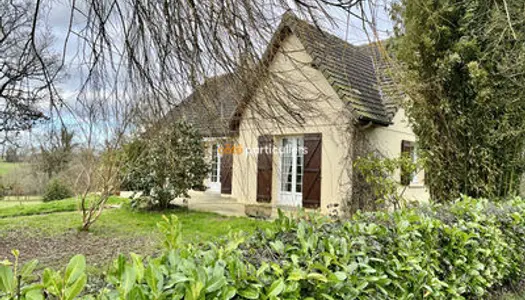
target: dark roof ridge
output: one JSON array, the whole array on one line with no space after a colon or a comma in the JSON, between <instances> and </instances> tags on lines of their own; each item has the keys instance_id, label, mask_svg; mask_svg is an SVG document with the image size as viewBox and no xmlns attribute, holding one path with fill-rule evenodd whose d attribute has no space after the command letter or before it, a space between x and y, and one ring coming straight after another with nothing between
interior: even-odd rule
<instances>
[{"instance_id":1,"label":"dark roof ridge","mask_svg":"<svg viewBox=\"0 0 525 300\"><path fill-rule=\"evenodd\" d=\"M280 43L291 34L297 36L299 40L313 60L313 66L319 70L330 84L342 101L349 105L358 120L367 122L369 121L379 125L386 126L391 125L392 115L388 110L383 96L380 77L384 75L377 69L372 57L368 55L358 46L353 45L319 27L297 17L292 12L287 12L283 16L281 21L270 41L257 67L257 74L263 74L268 71L268 67L280 47ZM236 130L240 123L244 111L258 84L254 84L247 92L243 100L237 108L230 124L231 130ZM262 76L257 79L262 81Z\"/></svg>"},{"instance_id":2,"label":"dark roof ridge","mask_svg":"<svg viewBox=\"0 0 525 300\"><path fill-rule=\"evenodd\" d=\"M342 100L349 104L359 120L371 121L381 125L391 125L391 119L386 109L379 82L380 82L373 57L365 53L358 47L333 34L327 32L319 27L297 17L292 13L286 13L283 17L281 26L287 26L299 39L316 64ZM349 89L354 93L348 93ZM354 75L359 72L359 76Z\"/></svg>"}]
</instances>

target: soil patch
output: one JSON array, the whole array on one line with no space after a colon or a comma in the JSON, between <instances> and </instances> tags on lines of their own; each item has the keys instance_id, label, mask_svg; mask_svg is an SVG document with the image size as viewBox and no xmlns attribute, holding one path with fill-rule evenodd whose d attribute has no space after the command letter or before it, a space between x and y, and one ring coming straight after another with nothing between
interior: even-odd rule
<instances>
[{"instance_id":1,"label":"soil patch","mask_svg":"<svg viewBox=\"0 0 525 300\"><path fill-rule=\"evenodd\" d=\"M158 242L155 237L144 236L136 237L118 237L98 236L92 233L80 232L76 230L71 230L62 234L53 236L35 235L27 236L22 230L8 231L1 239L0 244L0 261L6 258L13 260L11 252L14 248L20 251L20 259L22 263L37 258L42 266L56 268L65 266L71 257L77 254L81 254L85 255L89 266L96 267L101 267L106 265L114 259L121 253L135 252L144 255L153 253Z\"/></svg>"}]
</instances>

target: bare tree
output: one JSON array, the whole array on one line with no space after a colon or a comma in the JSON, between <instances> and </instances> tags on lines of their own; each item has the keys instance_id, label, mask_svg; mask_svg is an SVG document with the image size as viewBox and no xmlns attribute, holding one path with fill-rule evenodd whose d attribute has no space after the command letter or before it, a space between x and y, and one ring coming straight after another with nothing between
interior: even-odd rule
<instances>
[{"instance_id":1,"label":"bare tree","mask_svg":"<svg viewBox=\"0 0 525 300\"><path fill-rule=\"evenodd\" d=\"M76 146L73 140L74 138L74 132L69 130L65 127L61 127L60 132L52 131L48 134L45 134L40 144L40 151L37 165L39 170L47 174L48 180L50 179L64 169L71 160L73 155L73 151Z\"/></svg>"},{"instance_id":2,"label":"bare tree","mask_svg":"<svg viewBox=\"0 0 525 300\"><path fill-rule=\"evenodd\" d=\"M126 142L133 126L132 121L137 110L136 99L123 94L110 97L104 94L120 93L115 90L108 92L102 88L100 89L93 89L89 96L79 96L70 113L75 118L80 134L80 141L79 158L77 166L76 190L80 192L79 197L82 216L82 230L87 231L98 219L101 215L110 196L114 195L120 188L121 176L120 172L123 163L121 149L122 145Z\"/></svg>"},{"instance_id":3,"label":"bare tree","mask_svg":"<svg viewBox=\"0 0 525 300\"><path fill-rule=\"evenodd\" d=\"M0 131L4 136L0 141L2 143L7 142L12 134L31 128L34 122L45 117L40 105L45 105L50 100L58 96L53 86L54 81L58 78L58 59L50 49L52 40L46 32L42 33L37 28L38 13L37 8L32 1L0 0L0 54Z\"/></svg>"},{"instance_id":4,"label":"bare tree","mask_svg":"<svg viewBox=\"0 0 525 300\"><path fill-rule=\"evenodd\" d=\"M156 121L209 78L231 72L246 89L254 85L254 79L269 76L264 67L257 64L270 41L283 13L289 11L319 27L333 27L346 21L335 18L360 18L364 27L373 24L374 20L369 20L370 11L382 1L350 0L346 1L336 0L265 0L249 1L239 0L211 1L167 1L123 0L95 1L75 1L71 3L70 24L66 40L72 35L79 43L78 55L84 76L79 94L90 94L94 86L105 85L106 90L118 89L120 95L134 96L141 101L142 111L149 114L141 114L140 121L149 124ZM297 103L291 107L307 107L309 102L302 99L295 99ZM280 97L288 88L280 87L270 97ZM284 119L273 116L274 112L268 110L267 115L279 121ZM277 101L285 107L290 101ZM294 116L289 106L284 109ZM280 77L274 84L284 79ZM131 88L124 89L124 84Z\"/></svg>"},{"instance_id":5,"label":"bare tree","mask_svg":"<svg viewBox=\"0 0 525 300\"><path fill-rule=\"evenodd\" d=\"M232 73L248 90L254 86L254 79L273 75L267 73L264 66L245 62L258 62L265 50L283 13L289 11L319 27L335 26L342 23L335 16L345 19L355 18L362 21L363 28L375 28L374 12L385 0L267 0L247 1L241 0L203 1L91 0L69 1L70 12L68 29L64 34L64 56L70 41L74 39L78 42L77 62L83 74L79 97L91 93L94 88L100 88L103 84L106 91L118 89L118 93L105 93L104 97L110 98L117 94L140 99L142 112L140 120L148 125L158 120L174 105L178 103L209 78L224 73ZM55 90L53 82L64 61L57 66L49 63L38 51L36 35L39 17L42 13L45 1L36 0L33 5L25 4L25 11L34 10L25 23L29 25L27 37L18 39L27 46L23 49L37 54L36 59L46 84L38 92L46 91L52 97ZM291 122L299 122L293 109L309 110L310 101L288 97L287 101L277 101L291 117ZM269 97L279 98L287 92L290 81L275 90ZM255 107L269 117L281 122L288 119L275 115L274 110L265 111L260 107ZM13 6L22 0L15 1L3 0ZM14 107L13 112L22 112L24 107ZM297 102L289 106L289 99L293 99ZM271 82L277 85L283 78ZM48 5L57 5L62 2L54 2Z\"/></svg>"},{"instance_id":6,"label":"bare tree","mask_svg":"<svg viewBox=\"0 0 525 300\"><path fill-rule=\"evenodd\" d=\"M75 57L79 70L81 86L75 98L60 103L66 108L58 113L76 126L82 145L79 150L83 153L76 182L82 187L81 200L83 227L86 231L99 217L107 200L119 182L119 148L128 135L137 128L148 127L164 118L169 110L210 78L229 72L248 93L255 88L257 81L272 76L265 84L274 86L263 90L280 108L255 103L249 104L265 119L272 119L278 124L289 122L300 125L302 121L298 110L316 113L314 100L296 97L298 88L285 75L268 73L263 57L272 55L273 49L266 49L284 12L291 12L319 27L335 26L334 8L338 10L343 18L357 18L362 21L363 27L373 25L374 21L369 18L371 8L377 4L374 0L257 0L192 1L106 0L80 0L68 2L70 11L68 29L62 38L65 42L61 61L55 64L51 58L48 44L37 42L37 21L42 13L44 0L35 0L33 4L12 0L0 0L13 7L25 8L23 16L32 11L27 17L17 43L29 65L39 71L36 76L16 84L32 92L2 111L6 116L12 113L14 121L27 120L19 116L25 112L32 117L22 124L17 123L19 129L28 128L31 121L44 116L34 107L35 103L47 99L56 106L58 96L54 85L63 64L66 50L72 40L76 40L78 47ZM282 118L285 113L291 118Z\"/></svg>"}]
</instances>

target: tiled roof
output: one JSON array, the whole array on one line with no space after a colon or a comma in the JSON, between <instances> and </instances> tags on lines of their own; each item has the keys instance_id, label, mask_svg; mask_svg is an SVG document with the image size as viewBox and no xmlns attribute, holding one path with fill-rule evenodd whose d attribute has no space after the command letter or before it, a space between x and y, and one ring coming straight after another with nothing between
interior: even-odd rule
<instances>
[{"instance_id":1,"label":"tiled roof","mask_svg":"<svg viewBox=\"0 0 525 300\"><path fill-rule=\"evenodd\" d=\"M381 91L382 100L390 120L393 118L399 107L400 103L405 96L399 87L392 78L391 73L393 70L391 63L393 57L389 57L388 48L389 42L388 41L382 41L381 44L377 43L372 43L359 46L359 47L363 52L372 57L376 69L376 73L378 77L379 86Z\"/></svg>"},{"instance_id":2,"label":"tiled roof","mask_svg":"<svg viewBox=\"0 0 525 300\"><path fill-rule=\"evenodd\" d=\"M369 121L384 125L390 124L396 106L394 101L387 96L393 87L393 83L387 73L388 65L386 60L382 59L377 44L372 44L366 47L356 47L337 37L321 30L317 27L290 14L286 14L280 27L289 27L293 33L297 36L313 60L314 64L321 72L332 86L338 95L344 102L349 104L358 118L362 120Z\"/></svg>"},{"instance_id":3,"label":"tiled roof","mask_svg":"<svg viewBox=\"0 0 525 300\"><path fill-rule=\"evenodd\" d=\"M233 74L224 74L208 79L191 94L169 112L168 119L173 120L184 119L198 129L203 136L214 137L228 136L230 134L229 123L234 112L242 96L242 88L239 86L238 81Z\"/></svg>"},{"instance_id":4,"label":"tiled roof","mask_svg":"<svg viewBox=\"0 0 525 300\"><path fill-rule=\"evenodd\" d=\"M377 124L388 126L397 110L397 100L403 95L398 92L388 74L388 63L378 44L372 44L361 46L354 46L334 35L330 34L307 22L296 17L292 14L285 14L258 68L266 68L285 36L291 33L297 36L313 60L313 65L320 70L342 100L349 105L357 118L362 121L370 121ZM184 100L170 112L170 116L177 118L183 117L199 129L204 136L228 136L238 125L242 112L254 89L247 90L246 85L241 84L234 74L226 74L209 79L191 95Z\"/></svg>"}]
</instances>

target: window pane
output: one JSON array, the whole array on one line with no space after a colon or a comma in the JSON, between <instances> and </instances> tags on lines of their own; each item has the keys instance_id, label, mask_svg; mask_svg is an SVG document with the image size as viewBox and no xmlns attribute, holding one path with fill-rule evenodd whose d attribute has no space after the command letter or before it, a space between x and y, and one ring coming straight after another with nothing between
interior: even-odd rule
<instances>
[{"instance_id":1,"label":"window pane","mask_svg":"<svg viewBox=\"0 0 525 300\"><path fill-rule=\"evenodd\" d=\"M216 144L212 146L212 162L215 162L217 160L218 152L218 144L217 146Z\"/></svg>"},{"instance_id":2,"label":"window pane","mask_svg":"<svg viewBox=\"0 0 525 300\"><path fill-rule=\"evenodd\" d=\"M291 192L302 193L303 188L304 150L304 143L302 138L283 138L281 141L282 150L280 154L281 156L280 175L281 181L280 186L280 190L284 192Z\"/></svg>"},{"instance_id":3,"label":"window pane","mask_svg":"<svg viewBox=\"0 0 525 300\"><path fill-rule=\"evenodd\" d=\"M212 157L211 162L210 178L211 182L218 182L218 167L219 169L218 161L219 157L218 156L218 146L219 145L215 144L212 146L212 150L211 157Z\"/></svg>"},{"instance_id":4,"label":"window pane","mask_svg":"<svg viewBox=\"0 0 525 300\"><path fill-rule=\"evenodd\" d=\"M403 140L401 143L401 154L403 157L407 157L411 159L412 162L414 159L414 149L414 142ZM401 168L400 180L401 184L406 186L410 185L410 184L413 179L413 175L415 174L411 174L410 170L409 170L405 168Z\"/></svg>"},{"instance_id":5,"label":"window pane","mask_svg":"<svg viewBox=\"0 0 525 300\"><path fill-rule=\"evenodd\" d=\"M304 157L304 153L303 148L304 142L302 138L298 138L297 140L296 159L296 185L295 189L297 193L302 193L302 187L303 171Z\"/></svg>"},{"instance_id":6,"label":"window pane","mask_svg":"<svg viewBox=\"0 0 525 300\"><path fill-rule=\"evenodd\" d=\"M302 185L298 183L296 185L296 192L298 193L302 193Z\"/></svg>"},{"instance_id":7,"label":"window pane","mask_svg":"<svg viewBox=\"0 0 525 300\"><path fill-rule=\"evenodd\" d=\"M417 143L414 143L412 149L412 162L413 164L417 164L418 157L417 156ZM416 184L418 183L417 172L418 171L416 171L411 174L412 178L412 179L411 183Z\"/></svg>"},{"instance_id":8,"label":"window pane","mask_svg":"<svg viewBox=\"0 0 525 300\"><path fill-rule=\"evenodd\" d=\"M287 138L282 138L282 146L284 150L281 154L281 191L290 192L292 191L293 167L293 153L287 150L292 146L291 141Z\"/></svg>"},{"instance_id":9,"label":"window pane","mask_svg":"<svg viewBox=\"0 0 525 300\"><path fill-rule=\"evenodd\" d=\"M289 192L291 191L292 179L292 158L290 157L283 156L283 162L282 167L283 165L282 172L282 191L286 191Z\"/></svg>"}]
</instances>

